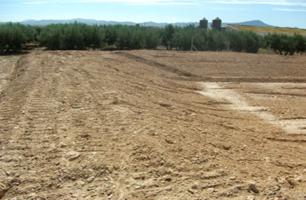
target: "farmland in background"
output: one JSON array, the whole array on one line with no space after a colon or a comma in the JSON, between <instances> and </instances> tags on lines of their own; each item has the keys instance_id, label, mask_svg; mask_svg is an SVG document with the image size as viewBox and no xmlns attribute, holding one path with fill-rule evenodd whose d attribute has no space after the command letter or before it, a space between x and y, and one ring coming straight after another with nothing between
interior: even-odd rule
<instances>
[{"instance_id":1,"label":"farmland in background","mask_svg":"<svg viewBox=\"0 0 306 200\"><path fill-rule=\"evenodd\" d=\"M250 31L263 35L276 33L274 34L285 34L292 35L297 34L301 35L306 36L306 29L293 28L279 27L267 26L263 27L251 26L246 26L234 25L230 25L237 29L243 31Z\"/></svg>"}]
</instances>

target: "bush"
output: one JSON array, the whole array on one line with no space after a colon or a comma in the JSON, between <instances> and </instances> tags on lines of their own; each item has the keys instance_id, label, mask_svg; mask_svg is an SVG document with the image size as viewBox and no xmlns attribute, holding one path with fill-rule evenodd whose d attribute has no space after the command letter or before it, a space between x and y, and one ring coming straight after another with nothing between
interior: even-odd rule
<instances>
[{"instance_id":1,"label":"bush","mask_svg":"<svg viewBox=\"0 0 306 200\"><path fill-rule=\"evenodd\" d=\"M305 52L306 48L306 40L303 36L299 35L289 36L290 35L278 34L270 34L265 37L266 43L267 44L266 47L269 48L282 55L293 55L296 53L301 53Z\"/></svg>"},{"instance_id":2,"label":"bush","mask_svg":"<svg viewBox=\"0 0 306 200\"><path fill-rule=\"evenodd\" d=\"M295 47L296 53L302 53L306 51L306 38L302 37L304 36L298 35L297 34L295 35L294 36Z\"/></svg>"},{"instance_id":3,"label":"bush","mask_svg":"<svg viewBox=\"0 0 306 200\"><path fill-rule=\"evenodd\" d=\"M28 26L17 24L7 23L9 24L6 24L0 25L0 54L4 54L20 52L22 50L25 43L34 40L36 36L36 32L35 29Z\"/></svg>"},{"instance_id":4,"label":"bush","mask_svg":"<svg viewBox=\"0 0 306 200\"><path fill-rule=\"evenodd\" d=\"M230 50L240 52L244 51L245 52L256 53L261 46L262 48L262 38L254 33L250 32L225 31L221 32L220 31L208 30L200 29L192 27L188 27L186 28L177 28L174 35L173 39L173 43L174 47L178 50L188 50L193 49L201 51L207 51L205 50L215 51Z\"/></svg>"},{"instance_id":5,"label":"bush","mask_svg":"<svg viewBox=\"0 0 306 200\"><path fill-rule=\"evenodd\" d=\"M157 47L159 43L159 33L157 29L152 28L148 28L129 26L91 26L82 24L74 23L76 24L56 25L51 25L43 28L39 37L39 40L42 46L46 46L48 49L55 50L57 49L62 50L72 50L95 49L103 49L107 47L112 47L123 50L124 49L153 49Z\"/></svg>"},{"instance_id":6,"label":"bush","mask_svg":"<svg viewBox=\"0 0 306 200\"><path fill-rule=\"evenodd\" d=\"M105 45L105 35L104 31L97 26L90 26L82 24L74 23L76 24L56 25L50 25L42 29L39 38L40 44L52 50L83 50L88 48L99 49L103 48Z\"/></svg>"}]
</instances>

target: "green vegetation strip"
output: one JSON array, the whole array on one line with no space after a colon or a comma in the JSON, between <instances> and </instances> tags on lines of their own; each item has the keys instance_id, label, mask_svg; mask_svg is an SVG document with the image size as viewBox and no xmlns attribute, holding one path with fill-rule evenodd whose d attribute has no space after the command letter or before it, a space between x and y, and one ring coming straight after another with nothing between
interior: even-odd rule
<instances>
[{"instance_id":1,"label":"green vegetation strip","mask_svg":"<svg viewBox=\"0 0 306 200\"><path fill-rule=\"evenodd\" d=\"M27 26L19 24L9 23L0 25L0 54L7 54L20 52L32 45L36 46L45 47L50 50L79 50L94 49L107 50L111 49L118 50L145 49L156 49L161 47L166 49L205 51L229 51L257 53L260 48L271 49L280 54L288 55L305 52L306 46L306 41L305 37L298 35L271 34L263 36L251 31L243 31L225 30L221 31L202 29L192 26L181 28L169 25L164 28L145 27L137 26L125 26L121 25L113 26L92 26L78 23L70 24L56 24L42 27L36 26Z\"/></svg>"}]
</instances>

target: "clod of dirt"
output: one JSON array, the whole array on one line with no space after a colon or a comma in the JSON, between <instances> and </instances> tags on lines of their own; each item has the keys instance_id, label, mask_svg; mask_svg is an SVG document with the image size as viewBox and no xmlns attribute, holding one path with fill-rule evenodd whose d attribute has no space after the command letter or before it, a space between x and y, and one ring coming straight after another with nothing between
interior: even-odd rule
<instances>
[{"instance_id":1,"label":"clod of dirt","mask_svg":"<svg viewBox=\"0 0 306 200\"><path fill-rule=\"evenodd\" d=\"M59 142L59 147L62 148L68 147L66 146L68 145L62 142L60 144Z\"/></svg>"},{"instance_id":2,"label":"clod of dirt","mask_svg":"<svg viewBox=\"0 0 306 200\"><path fill-rule=\"evenodd\" d=\"M303 182L304 178L304 176L299 176L294 179L296 182Z\"/></svg>"},{"instance_id":3,"label":"clod of dirt","mask_svg":"<svg viewBox=\"0 0 306 200\"><path fill-rule=\"evenodd\" d=\"M195 191L191 189L188 189L188 192L191 194L195 194Z\"/></svg>"},{"instance_id":4,"label":"clod of dirt","mask_svg":"<svg viewBox=\"0 0 306 200\"><path fill-rule=\"evenodd\" d=\"M200 189L200 184L197 182L193 184L191 188L192 190L196 190Z\"/></svg>"},{"instance_id":5,"label":"clod of dirt","mask_svg":"<svg viewBox=\"0 0 306 200\"><path fill-rule=\"evenodd\" d=\"M76 159L80 157L80 154L79 153L74 151L71 151L66 154L66 158L70 161L76 160Z\"/></svg>"},{"instance_id":6,"label":"clod of dirt","mask_svg":"<svg viewBox=\"0 0 306 200\"><path fill-rule=\"evenodd\" d=\"M248 186L248 192L252 193L250 192L258 194L259 192L259 191L256 185L254 184L256 183L250 183Z\"/></svg>"},{"instance_id":7,"label":"clod of dirt","mask_svg":"<svg viewBox=\"0 0 306 200\"><path fill-rule=\"evenodd\" d=\"M170 177L166 177L165 180L167 182L171 182L172 180L172 178Z\"/></svg>"},{"instance_id":8,"label":"clod of dirt","mask_svg":"<svg viewBox=\"0 0 306 200\"><path fill-rule=\"evenodd\" d=\"M89 139L90 137L90 135L86 133L79 136L84 139Z\"/></svg>"},{"instance_id":9,"label":"clod of dirt","mask_svg":"<svg viewBox=\"0 0 306 200\"><path fill-rule=\"evenodd\" d=\"M173 106L167 103L161 102L158 103L158 104L163 107L169 108Z\"/></svg>"},{"instance_id":10,"label":"clod of dirt","mask_svg":"<svg viewBox=\"0 0 306 200\"><path fill-rule=\"evenodd\" d=\"M176 143L172 140L167 138L167 139L164 140L169 144L174 144Z\"/></svg>"},{"instance_id":11,"label":"clod of dirt","mask_svg":"<svg viewBox=\"0 0 306 200\"><path fill-rule=\"evenodd\" d=\"M86 181L89 183L93 182L95 179L95 177L93 176L91 177L89 177Z\"/></svg>"},{"instance_id":12,"label":"clod of dirt","mask_svg":"<svg viewBox=\"0 0 306 200\"><path fill-rule=\"evenodd\" d=\"M7 185L5 185L1 183L0 184L0 199L2 199L7 191L8 190L6 186Z\"/></svg>"},{"instance_id":13,"label":"clod of dirt","mask_svg":"<svg viewBox=\"0 0 306 200\"><path fill-rule=\"evenodd\" d=\"M253 196L248 196L247 195L246 200L254 200L257 199Z\"/></svg>"},{"instance_id":14,"label":"clod of dirt","mask_svg":"<svg viewBox=\"0 0 306 200\"><path fill-rule=\"evenodd\" d=\"M291 189L295 187L296 185L296 181L290 178L288 178L286 179L289 185L289 186Z\"/></svg>"},{"instance_id":15,"label":"clod of dirt","mask_svg":"<svg viewBox=\"0 0 306 200\"><path fill-rule=\"evenodd\" d=\"M231 145L225 144L223 145L223 149L228 151L229 150L232 148Z\"/></svg>"}]
</instances>

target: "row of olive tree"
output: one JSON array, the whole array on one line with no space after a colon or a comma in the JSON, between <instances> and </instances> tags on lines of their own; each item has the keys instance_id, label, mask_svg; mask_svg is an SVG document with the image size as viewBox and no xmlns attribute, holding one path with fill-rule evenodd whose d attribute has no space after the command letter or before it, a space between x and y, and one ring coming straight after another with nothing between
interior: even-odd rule
<instances>
[{"instance_id":1,"label":"row of olive tree","mask_svg":"<svg viewBox=\"0 0 306 200\"><path fill-rule=\"evenodd\" d=\"M36 38L37 33L36 29L29 26L19 25L21 24L6 23L8 24L4 24L0 25L0 54L4 54L15 53L19 52L24 48L24 44L35 40Z\"/></svg>"},{"instance_id":2,"label":"row of olive tree","mask_svg":"<svg viewBox=\"0 0 306 200\"><path fill-rule=\"evenodd\" d=\"M270 48L276 52L282 55L293 55L296 53L300 54L306 51L306 38L300 35L289 36L284 34L270 34L265 37L266 45L267 48Z\"/></svg>"},{"instance_id":3,"label":"row of olive tree","mask_svg":"<svg viewBox=\"0 0 306 200\"><path fill-rule=\"evenodd\" d=\"M130 26L92 26L81 24L74 23L76 24L56 25L51 25L43 28L38 38L41 45L46 47L52 50L58 49L59 50L72 50L95 49L106 49L110 48L121 49L154 49L158 47L159 41L159 29L154 28L150 28Z\"/></svg>"},{"instance_id":4,"label":"row of olive tree","mask_svg":"<svg viewBox=\"0 0 306 200\"><path fill-rule=\"evenodd\" d=\"M124 26L120 25L114 26L92 26L78 23L70 24L59 24L42 27L33 27L10 23L0 25L0 54L11 53L20 51L24 48L26 43L35 42L41 46L51 50L74 50L97 49L155 49L160 46L170 49L183 50L212 51L231 51L256 53L261 48L272 48L275 52L286 55L305 52L306 46L306 40L303 36L297 35L292 36L284 35L268 35L264 37L251 32L241 31L218 31L201 29L191 26L183 28L176 27L169 25L164 28L145 27L135 26Z\"/></svg>"},{"instance_id":5,"label":"row of olive tree","mask_svg":"<svg viewBox=\"0 0 306 200\"><path fill-rule=\"evenodd\" d=\"M208 50L215 51L229 50L236 51L242 51L256 53L263 43L263 38L251 32L239 32L217 31L207 31L193 27L180 28L174 27L170 25L164 28L158 28L134 26L92 26L75 23L76 24L52 25L43 28L38 38L41 45L53 50L72 50L95 49L155 49L159 46L163 46L168 49L187 50L193 49L194 50L204 51Z\"/></svg>"},{"instance_id":6,"label":"row of olive tree","mask_svg":"<svg viewBox=\"0 0 306 200\"><path fill-rule=\"evenodd\" d=\"M249 52L254 53L258 52L259 48L263 46L264 42L262 37L252 32L238 31L219 31L199 29L194 27L179 28L173 29L167 27L164 31L166 36L163 41L165 40L164 45L170 48L175 48L178 50L186 50L213 51L217 51L228 50L240 52ZM169 37L170 33L172 33L172 37Z\"/></svg>"}]
</instances>

